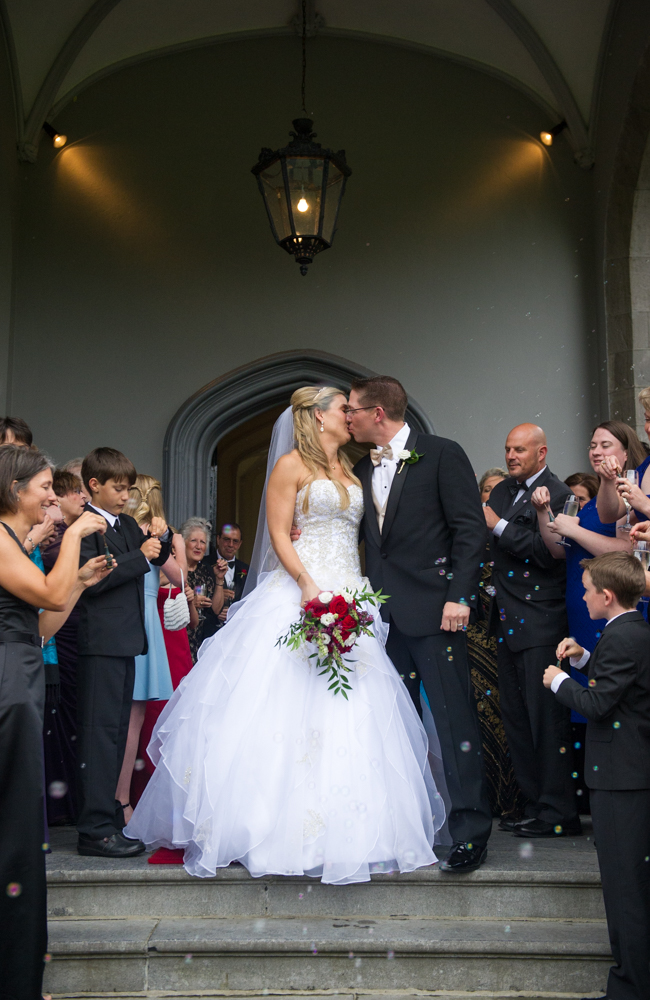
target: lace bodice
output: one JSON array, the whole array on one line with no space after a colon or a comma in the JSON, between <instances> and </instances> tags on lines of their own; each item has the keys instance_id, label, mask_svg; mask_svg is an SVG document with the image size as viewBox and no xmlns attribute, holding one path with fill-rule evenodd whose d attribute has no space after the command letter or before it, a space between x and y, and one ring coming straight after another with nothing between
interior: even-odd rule
<instances>
[{"instance_id":1,"label":"lace bodice","mask_svg":"<svg viewBox=\"0 0 650 1000\"><path fill-rule=\"evenodd\" d=\"M355 485L349 486L350 504L344 511L340 506L340 497L336 486L330 480L315 480L310 487L308 512L304 513L302 508L306 486L297 494L294 519L302 534L294 546L304 566L320 588L356 588L361 583L361 573L358 552L358 528L364 512L363 494L361 488Z\"/></svg>"}]
</instances>

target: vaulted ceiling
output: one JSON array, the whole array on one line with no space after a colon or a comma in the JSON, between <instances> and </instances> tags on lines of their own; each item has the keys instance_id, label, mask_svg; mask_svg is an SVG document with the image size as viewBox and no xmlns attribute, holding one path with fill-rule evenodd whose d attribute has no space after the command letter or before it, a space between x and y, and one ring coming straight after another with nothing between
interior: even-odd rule
<instances>
[{"instance_id":1,"label":"vaulted ceiling","mask_svg":"<svg viewBox=\"0 0 650 1000\"><path fill-rule=\"evenodd\" d=\"M576 157L585 166L591 162L589 124L593 121L612 0L355 0L315 0L307 0L309 29L325 34L372 40L414 48L466 63L505 79L526 92L549 112L549 125L565 118ZM12 65L23 157L34 158L42 123L93 80L134 61L179 48L238 38L280 35L296 31L292 23L301 8L295 0L249 0L233 4L232 0L0 0L0 10Z\"/></svg>"}]
</instances>

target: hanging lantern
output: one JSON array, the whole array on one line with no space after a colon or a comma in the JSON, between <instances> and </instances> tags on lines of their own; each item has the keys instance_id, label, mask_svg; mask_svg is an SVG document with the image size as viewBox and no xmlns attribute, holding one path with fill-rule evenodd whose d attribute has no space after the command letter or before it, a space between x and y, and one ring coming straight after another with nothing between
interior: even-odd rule
<instances>
[{"instance_id":1,"label":"hanging lantern","mask_svg":"<svg viewBox=\"0 0 650 1000\"><path fill-rule=\"evenodd\" d=\"M251 170L256 175L275 241L295 258L304 277L315 255L331 246L347 178L352 173L346 162L344 149L334 153L314 141L313 122L306 117L293 120L292 141L284 148L274 151L268 148L261 149L258 163Z\"/></svg>"}]
</instances>

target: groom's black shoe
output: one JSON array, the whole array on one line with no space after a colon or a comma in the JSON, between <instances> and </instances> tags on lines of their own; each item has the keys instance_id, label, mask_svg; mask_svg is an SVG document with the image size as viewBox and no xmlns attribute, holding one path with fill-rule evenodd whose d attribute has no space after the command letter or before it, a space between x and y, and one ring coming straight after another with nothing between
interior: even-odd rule
<instances>
[{"instance_id":1,"label":"groom's black shoe","mask_svg":"<svg viewBox=\"0 0 650 1000\"><path fill-rule=\"evenodd\" d=\"M138 840L127 838L121 832L117 832L110 837L99 840L95 840L79 835L77 850L80 855L87 856L95 856L109 858L129 858L141 855L146 849L145 844Z\"/></svg>"},{"instance_id":2,"label":"groom's black shoe","mask_svg":"<svg viewBox=\"0 0 650 1000\"><path fill-rule=\"evenodd\" d=\"M502 816L498 825L498 829L505 832L513 832L524 824L531 822L532 818L528 817L525 817L518 819L511 817Z\"/></svg>"},{"instance_id":3,"label":"groom's black shoe","mask_svg":"<svg viewBox=\"0 0 650 1000\"><path fill-rule=\"evenodd\" d=\"M535 819L515 827L513 836L527 838L554 838L566 836L580 836L582 833L582 827L579 819L563 824L555 824L544 821L540 819Z\"/></svg>"},{"instance_id":4,"label":"groom's black shoe","mask_svg":"<svg viewBox=\"0 0 650 1000\"><path fill-rule=\"evenodd\" d=\"M457 873L464 873L473 871L479 868L485 861L487 857L487 845L477 846L465 843L457 843L453 847L450 853L445 860L439 866L441 871Z\"/></svg>"}]
</instances>

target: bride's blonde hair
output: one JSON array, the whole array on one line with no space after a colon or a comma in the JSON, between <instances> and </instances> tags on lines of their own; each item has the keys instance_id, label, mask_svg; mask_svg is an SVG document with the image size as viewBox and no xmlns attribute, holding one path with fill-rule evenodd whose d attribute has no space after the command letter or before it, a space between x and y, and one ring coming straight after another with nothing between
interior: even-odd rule
<instances>
[{"instance_id":1,"label":"bride's blonde hair","mask_svg":"<svg viewBox=\"0 0 650 1000\"><path fill-rule=\"evenodd\" d=\"M341 509L346 509L350 502L348 490L332 475L325 452L320 441L318 422L315 413L317 409L327 411L336 397L343 394L341 389L333 387L324 387L306 386L295 391L291 397L294 431L296 446L301 458L311 473L303 501L303 512L307 512L309 508L309 499L310 485L324 471L326 478L335 484L341 500ZM360 485L359 481L352 471L352 462L340 447L337 456L345 476L355 484Z\"/></svg>"},{"instance_id":2,"label":"bride's blonde hair","mask_svg":"<svg viewBox=\"0 0 650 1000\"><path fill-rule=\"evenodd\" d=\"M131 515L139 525L150 523L153 517L160 517L165 519L165 515L160 482L152 476L138 474L134 484L129 491L129 498L125 506L125 512Z\"/></svg>"}]
</instances>

